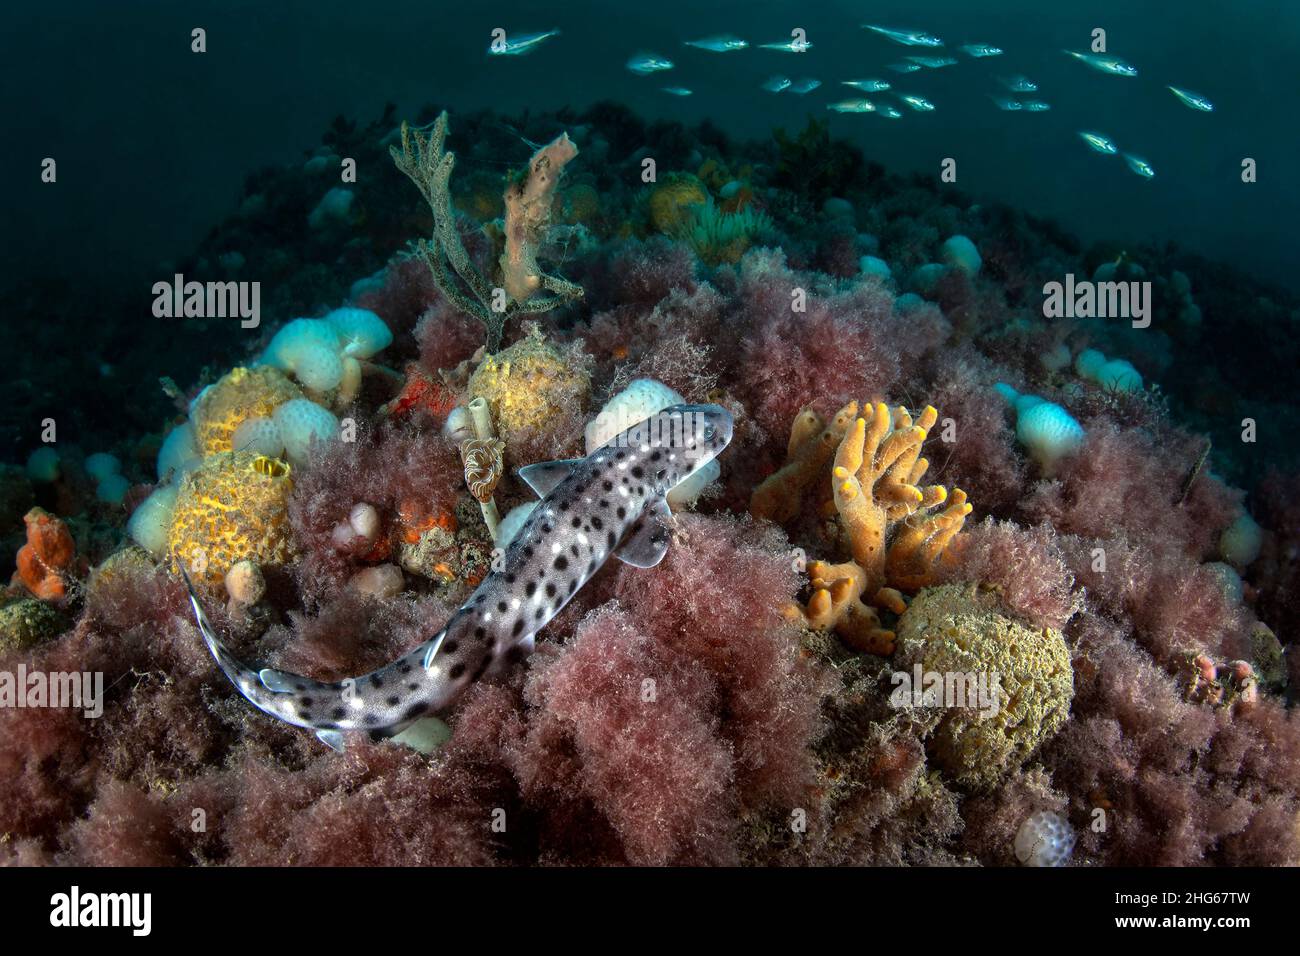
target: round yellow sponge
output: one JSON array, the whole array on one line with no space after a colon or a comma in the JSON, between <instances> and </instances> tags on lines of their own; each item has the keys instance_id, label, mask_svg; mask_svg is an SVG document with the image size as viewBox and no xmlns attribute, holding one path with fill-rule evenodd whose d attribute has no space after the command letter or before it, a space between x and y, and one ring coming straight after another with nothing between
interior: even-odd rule
<instances>
[{"instance_id":1,"label":"round yellow sponge","mask_svg":"<svg viewBox=\"0 0 1300 956\"><path fill-rule=\"evenodd\" d=\"M1051 628L1035 628L1003 614L996 595L969 584L961 584L922 589L898 621L896 666L914 681L918 664L926 686L936 695L924 705L939 717L929 747L937 763L965 787L981 790L994 786L1020 765L1065 723L1073 695L1071 656L1062 635Z\"/></svg>"},{"instance_id":2,"label":"round yellow sponge","mask_svg":"<svg viewBox=\"0 0 1300 956\"><path fill-rule=\"evenodd\" d=\"M286 564L295 558L286 504L293 484L288 463L249 452L225 452L208 456L200 467L182 477L168 533L168 549L194 579L217 588L232 565L245 558L266 565Z\"/></svg>"},{"instance_id":3,"label":"round yellow sponge","mask_svg":"<svg viewBox=\"0 0 1300 956\"><path fill-rule=\"evenodd\" d=\"M302 397L302 390L278 369L268 366L252 368L236 367L203 393L196 402L191 416L200 453L204 455L232 450L232 436L240 424L249 419L270 418L277 407L289 400Z\"/></svg>"},{"instance_id":4,"label":"round yellow sponge","mask_svg":"<svg viewBox=\"0 0 1300 956\"><path fill-rule=\"evenodd\" d=\"M468 391L471 398L482 397L487 401L499 436L510 446L525 432L541 427L556 416L574 408L585 408L591 382L586 369L547 343L539 328L533 323L525 337L499 353L485 358L469 379Z\"/></svg>"}]
</instances>

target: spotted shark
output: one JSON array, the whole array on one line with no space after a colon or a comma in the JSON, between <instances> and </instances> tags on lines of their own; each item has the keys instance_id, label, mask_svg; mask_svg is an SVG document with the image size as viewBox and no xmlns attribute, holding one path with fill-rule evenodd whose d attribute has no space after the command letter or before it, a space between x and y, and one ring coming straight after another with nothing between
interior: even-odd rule
<instances>
[{"instance_id":1,"label":"spotted shark","mask_svg":"<svg viewBox=\"0 0 1300 956\"><path fill-rule=\"evenodd\" d=\"M662 560L671 538L672 517L665 495L718 456L732 439L733 416L719 405L674 405L628 428L584 458L533 464L520 469L519 476L539 495L539 502L487 576L438 633L391 664L366 675L327 683L276 669L255 670L237 660L218 637L188 576L184 575L197 624L216 663L244 697L261 711L295 726L312 729L323 742L337 750L344 749L346 732L366 732L375 740L395 736L422 717L445 710L476 680L499 671L532 650L534 637L613 556L638 568L652 568Z\"/></svg>"}]
</instances>

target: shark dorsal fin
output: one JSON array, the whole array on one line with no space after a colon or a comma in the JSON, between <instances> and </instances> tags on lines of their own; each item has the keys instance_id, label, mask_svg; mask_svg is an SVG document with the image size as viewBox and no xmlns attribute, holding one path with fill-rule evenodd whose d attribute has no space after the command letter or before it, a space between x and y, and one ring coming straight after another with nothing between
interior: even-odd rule
<instances>
[{"instance_id":1,"label":"shark dorsal fin","mask_svg":"<svg viewBox=\"0 0 1300 956\"><path fill-rule=\"evenodd\" d=\"M562 481L567 477L576 465L584 459L568 459L533 463L518 470L519 477L529 485L540 498L544 498Z\"/></svg>"},{"instance_id":2,"label":"shark dorsal fin","mask_svg":"<svg viewBox=\"0 0 1300 956\"><path fill-rule=\"evenodd\" d=\"M665 498L659 498L647 506L642 516L632 526L614 554L617 558L630 565L641 568L651 568L660 563L666 553L669 539L669 528L672 516Z\"/></svg>"}]
</instances>

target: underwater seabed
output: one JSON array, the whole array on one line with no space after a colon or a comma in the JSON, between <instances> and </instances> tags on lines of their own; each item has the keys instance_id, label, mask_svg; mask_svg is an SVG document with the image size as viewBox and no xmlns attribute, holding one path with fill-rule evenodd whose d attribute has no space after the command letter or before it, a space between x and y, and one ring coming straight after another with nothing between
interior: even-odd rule
<instances>
[{"instance_id":1,"label":"underwater seabed","mask_svg":"<svg viewBox=\"0 0 1300 956\"><path fill-rule=\"evenodd\" d=\"M156 306L172 340L134 353L108 384L71 382L66 434L101 434L102 445L58 439L0 475L14 576L0 609L0 861L98 865L691 864L1275 865L1300 863L1300 730L1295 717L1300 540L1298 416L1288 373L1297 366L1294 298L1173 245L1084 245L1054 224L919 177L893 176L816 123L759 142L735 142L710 125L654 124L608 102L577 113L384 115L366 126L339 121L301 163L250 175L239 207L193 254L161 270ZM169 404L133 433L75 428L96 402L143 403L161 376ZM619 442L623 428L686 404L708 424ZM717 457L688 468L665 464L695 433ZM530 655L522 602L550 600ZM341 156L372 173L338 185ZM350 680L399 661L378 683ZM644 178L645 143L654 142L654 178ZM1257 341L1250 363L1222 361ZM1060 315L1044 317L1053 282Z\"/></svg>"}]
</instances>

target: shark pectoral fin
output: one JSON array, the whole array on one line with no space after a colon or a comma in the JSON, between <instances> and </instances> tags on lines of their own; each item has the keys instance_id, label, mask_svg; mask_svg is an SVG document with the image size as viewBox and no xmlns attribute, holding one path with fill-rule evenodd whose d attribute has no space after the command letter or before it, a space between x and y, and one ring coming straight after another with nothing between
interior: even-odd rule
<instances>
[{"instance_id":1,"label":"shark pectoral fin","mask_svg":"<svg viewBox=\"0 0 1300 956\"><path fill-rule=\"evenodd\" d=\"M518 474L535 492L539 498L545 498L560 482L564 480L582 459L569 459L534 463L519 469Z\"/></svg>"},{"instance_id":2,"label":"shark pectoral fin","mask_svg":"<svg viewBox=\"0 0 1300 956\"><path fill-rule=\"evenodd\" d=\"M269 668L265 668L258 672L259 679L265 688L274 693L289 693L295 690L295 684L301 682L301 678L289 673Z\"/></svg>"},{"instance_id":3,"label":"shark pectoral fin","mask_svg":"<svg viewBox=\"0 0 1300 956\"><path fill-rule=\"evenodd\" d=\"M343 734L339 730L321 729L316 732L316 735L320 741L339 753L345 752L345 743Z\"/></svg>"},{"instance_id":4,"label":"shark pectoral fin","mask_svg":"<svg viewBox=\"0 0 1300 956\"><path fill-rule=\"evenodd\" d=\"M665 499L661 498L647 506L645 513L632 527L613 555L629 565L641 568L651 568L660 563L667 551L669 539L669 531L672 515Z\"/></svg>"}]
</instances>

